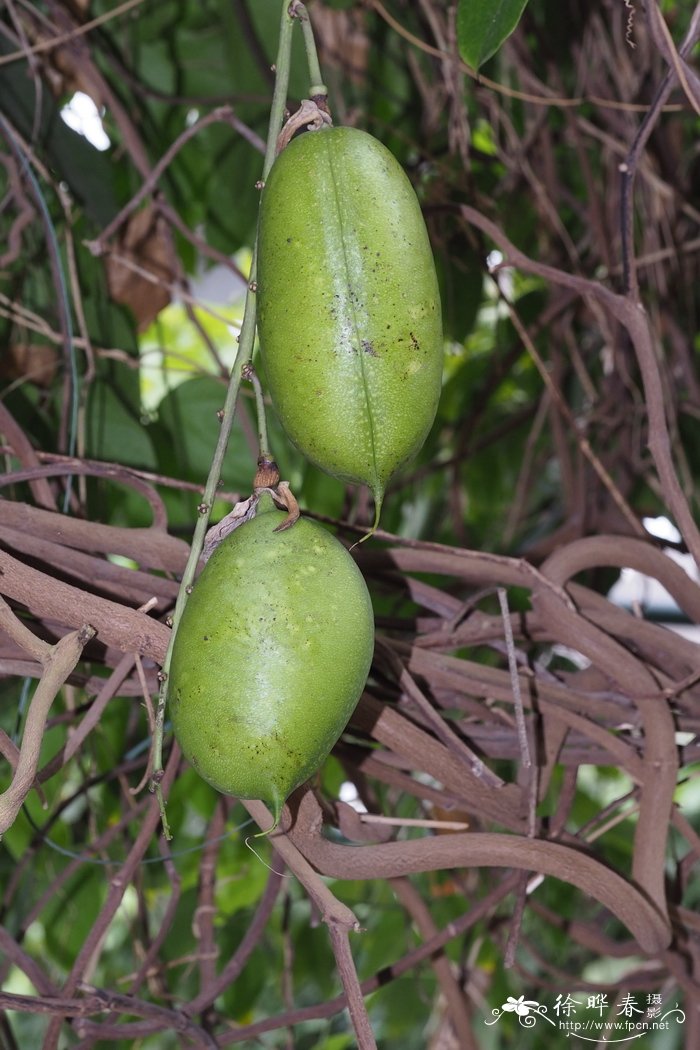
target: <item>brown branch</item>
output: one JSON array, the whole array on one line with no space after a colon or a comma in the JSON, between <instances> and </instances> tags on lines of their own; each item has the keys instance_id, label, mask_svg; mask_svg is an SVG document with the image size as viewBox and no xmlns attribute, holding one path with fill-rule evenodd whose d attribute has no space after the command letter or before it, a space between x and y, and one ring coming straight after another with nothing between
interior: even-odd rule
<instances>
[{"instance_id":1,"label":"brown branch","mask_svg":"<svg viewBox=\"0 0 700 1050\"><path fill-rule=\"evenodd\" d=\"M31 169L28 157L32 155L16 130L0 112L0 131L26 180L29 190L37 205L37 214L44 229L44 237L54 291L54 295L59 321L65 373L61 409L61 418L58 430L58 451L67 451L70 404L72 398L76 396L71 361L74 350L72 342L70 313L63 283L62 262L48 210L37 181L31 178Z\"/></svg>"},{"instance_id":2,"label":"brown branch","mask_svg":"<svg viewBox=\"0 0 700 1050\"><path fill-rule=\"evenodd\" d=\"M57 576L82 587L84 585L92 591L125 605L141 606L150 598L154 598L159 614L171 607L177 595L178 585L176 581L114 563L103 556L90 555L19 530L0 526L0 545L10 553L22 556L22 560L30 560L37 568L51 576Z\"/></svg>"},{"instance_id":3,"label":"brown branch","mask_svg":"<svg viewBox=\"0 0 700 1050\"><path fill-rule=\"evenodd\" d=\"M658 87L654 98L641 123L626 157L619 167L622 178L620 219L622 246L622 260L625 292L636 302L639 296L634 248L634 182L642 153L652 133L678 77L682 84L683 74L674 64L673 59L675 52L667 30L656 4L656 0L651 0L649 12L650 25L660 30L659 23L663 23L666 34L663 38L666 44L665 51L671 67ZM700 32L700 9L696 8L684 40L678 53L681 62L691 52Z\"/></svg>"},{"instance_id":4,"label":"brown branch","mask_svg":"<svg viewBox=\"0 0 700 1050\"><path fill-rule=\"evenodd\" d=\"M234 983L248 961L254 949L263 935L279 893L282 879L276 872L272 872L259 903L258 908L243 939L233 955L221 972L206 989L182 1008L183 1016L191 1017L206 1010L223 991ZM111 1038L141 1038L164 1029L162 1023L156 1019L135 1024L128 1023L111 1027ZM105 1038L105 1025L95 1022L83 1024L81 1031L84 1037Z\"/></svg>"},{"instance_id":5,"label":"brown branch","mask_svg":"<svg viewBox=\"0 0 700 1050\"><path fill-rule=\"evenodd\" d=\"M15 455L25 468L32 468L39 465L39 458L31 443L20 426L15 420L3 402L0 400L0 431L4 436L5 440L13 447ZM44 477L30 479L30 488L38 505L48 510L58 510L51 486Z\"/></svg>"},{"instance_id":6,"label":"brown branch","mask_svg":"<svg viewBox=\"0 0 700 1050\"><path fill-rule=\"evenodd\" d=\"M407 696L418 708L425 717L427 723L446 747L450 749L469 768L470 772L491 787L500 788L504 787L504 781L490 770L476 754L435 710L393 648L380 637L375 639L375 651L381 662L386 662L397 676L400 684Z\"/></svg>"},{"instance_id":7,"label":"brown branch","mask_svg":"<svg viewBox=\"0 0 700 1050\"><path fill-rule=\"evenodd\" d=\"M80 658L84 647L95 634L95 628L83 623L79 630L64 636L53 646L47 647L42 657L43 673L32 698L27 716L18 760L10 786L0 795L0 837L13 824L35 779L46 722L53 700ZM6 603L2 602L3 611L7 609Z\"/></svg>"},{"instance_id":8,"label":"brown branch","mask_svg":"<svg viewBox=\"0 0 700 1050\"><path fill-rule=\"evenodd\" d=\"M671 935L667 920L642 890L587 853L558 843L512 835L484 832L471 832L358 847L341 845L326 840L321 834L322 818L319 806L311 792L293 796L296 813L292 824L288 808L283 815L283 823L291 840L321 874L342 879L371 879L401 876L413 873L460 867L505 867L538 872L569 882L605 906L633 933L643 951L653 955L668 945Z\"/></svg>"},{"instance_id":9,"label":"brown branch","mask_svg":"<svg viewBox=\"0 0 700 1050\"><path fill-rule=\"evenodd\" d=\"M505 784L497 790L487 784L482 776L472 771L463 760L458 759L447 747L390 706L383 705L365 693L351 719L351 724L360 728L401 756L409 769L419 769L430 774L457 797L467 798L470 811L478 811L488 819L515 830L522 829L521 804L521 792L515 785ZM407 663L410 670L421 672L411 659ZM505 686L506 692L510 697L509 686Z\"/></svg>"},{"instance_id":10,"label":"brown branch","mask_svg":"<svg viewBox=\"0 0 700 1050\"><path fill-rule=\"evenodd\" d=\"M376 1050L377 1045L370 1023L350 947L348 928L331 923L328 928L338 971L344 990L351 1021L357 1037L358 1050Z\"/></svg>"},{"instance_id":11,"label":"brown branch","mask_svg":"<svg viewBox=\"0 0 700 1050\"><path fill-rule=\"evenodd\" d=\"M288 836L273 832L270 836L270 843L284 862L298 879L317 908L324 923L358 931L360 925L353 913L348 907L338 900ZM247 810L263 831L272 827L273 821L271 813L262 802L241 800Z\"/></svg>"},{"instance_id":12,"label":"brown branch","mask_svg":"<svg viewBox=\"0 0 700 1050\"><path fill-rule=\"evenodd\" d=\"M81 989L84 994L79 998L65 998L50 995L30 996L7 992L0 992L0 1009L41 1014L53 1017L57 1015L76 1018L75 1028L77 1032L89 1031L89 1024L82 1025L80 1019L93 1014L102 1014L106 1012L129 1013L158 1019L158 1030L173 1030L180 1033L198 1047L208 1047L216 1050L217 1044L213 1038L183 1014L157 1005L140 1001L126 995L95 988L84 984ZM120 1026L112 1026L118 1033Z\"/></svg>"},{"instance_id":13,"label":"brown branch","mask_svg":"<svg viewBox=\"0 0 700 1050\"><path fill-rule=\"evenodd\" d=\"M45 463L62 463L69 466L84 464L111 472L115 471L122 475L142 479L152 484L194 493L200 497L202 492L202 485L182 479L113 462L96 460L83 456L70 457L44 450L35 450L36 462ZM113 351L114 354L122 354L120 360L128 367L140 367L139 360L130 357L123 351ZM240 493L222 490L219 495L222 500L233 503L240 499ZM9 447L0 445L0 454L15 453L11 443ZM210 373L202 370L201 375L210 375ZM186 355L181 355L184 361ZM76 340L76 346L80 341Z\"/></svg>"},{"instance_id":14,"label":"brown branch","mask_svg":"<svg viewBox=\"0 0 700 1050\"><path fill-rule=\"evenodd\" d=\"M449 923L446 927L377 975L364 980L361 984L361 992L366 995L380 988L388 981L397 979L443 948L445 944L459 936L485 918L488 914L512 889L513 876L506 876L500 883L466 913ZM329 1018L343 1010L346 1005L345 995L342 994L322 1003L290 1010L278 1015L220 1034L216 1042L221 1047L256 1038L264 1033L299 1024L309 1020ZM134 1037L149 1034L153 1027L143 1030L143 1026L125 1024L120 1027L114 1038ZM103 1026L92 1024L85 1026L85 1031L99 1038Z\"/></svg>"},{"instance_id":15,"label":"brown branch","mask_svg":"<svg viewBox=\"0 0 700 1050\"><path fill-rule=\"evenodd\" d=\"M271 844L299 880L318 909L322 919L328 928L338 968L346 994L352 1022L356 1032L360 1050L376 1050L376 1045L359 987L348 939L349 930L359 930L359 923L350 909L337 899L290 840L273 832L270 839ZM273 822L271 813L261 801L243 801L244 806L263 830L270 828Z\"/></svg>"},{"instance_id":16,"label":"brown branch","mask_svg":"<svg viewBox=\"0 0 700 1050\"><path fill-rule=\"evenodd\" d=\"M634 348L643 383L649 428L649 445L666 501L689 550L700 565L700 533L679 482L672 460L670 435L666 415L660 370L648 317L641 304L628 297L618 295L598 283L534 261L516 248L494 223L471 206L461 205L459 211L466 221L480 229L490 237L506 255L506 263L558 285L574 289L584 298L591 297L602 304L606 309L627 331Z\"/></svg>"},{"instance_id":17,"label":"brown branch","mask_svg":"<svg viewBox=\"0 0 700 1050\"><path fill-rule=\"evenodd\" d=\"M159 805L155 797L151 797L139 832L117 876L112 879L106 899L75 959L63 990L65 995L72 996L77 992L83 979L86 967L97 959L112 921L122 901L124 894L150 843L159 825L161 817ZM166 796L177 771L180 761L179 747L173 746L161 784L162 792ZM50 1021L42 1050L56 1050L60 1034L61 1018ZM192 1023L183 1017L186 1028Z\"/></svg>"},{"instance_id":18,"label":"brown branch","mask_svg":"<svg viewBox=\"0 0 700 1050\"><path fill-rule=\"evenodd\" d=\"M43 665L48 658L51 648L49 644L36 636L14 613L4 599L0 598L0 626L24 651L29 653L33 658Z\"/></svg>"},{"instance_id":19,"label":"brown branch","mask_svg":"<svg viewBox=\"0 0 700 1050\"><path fill-rule=\"evenodd\" d=\"M473 70L457 55L428 44L407 30L390 14L379 0L367 0L370 6L398 33L415 47L446 62L453 62L460 71L473 79L478 83L505 97L517 99L540 106L561 108L580 107L587 101L600 106L614 108L627 105L614 100L604 99L596 97L575 97L569 98L557 97L554 92L538 95L525 92L494 81L477 71Z\"/></svg>"},{"instance_id":20,"label":"brown branch","mask_svg":"<svg viewBox=\"0 0 700 1050\"><path fill-rule=\"evenodd\" d=\"M7 965L15 966L21 971L41 995L54 995L56 990L48 976L36 960L22 948L17 935L11 935L4 925L0 924L0 950Z\"/></svg>"},{"instance_id":21,"label":"brown branch","mask_svg":"<svg viewBox=\"0 0 700 1050\"><path fill-rule=\"evenodd\" d=\"M694 622L700 622L700 585L685 572L683 568L650 542L642 542L634 538L598 535L586 537L568 544L553 553L540 567L541 572L561 587L576 575L592 568L601 566L634 569L640 573L658 580Z\"/></svg>"},{"instance_id":22,"label":"brown branch","mask_svg":"<svg viewBox=\"0 0 700 1050\"><path fill-rule=\"evenodd\" d=\"M199 944L198 952L200 976L200 997L208 997L216 976L216 962L218 955L215 939L214 917L216 913L215 897L216 879L216 866L225 825L224 799L217 798L212 818L209 823L207 831L207 841L202 854L199 873L198 901L193 920L193 930Z\"/></svg>"},{"instance_id":23,"label":"brown branch","mask_svg":"<svg viewBox=\"0 0 700 1050\"><path fill-rule=\"evenodd\" d=\"M160 531L165 531L167 524L167 513L164 503L154 488L140 478L130 473L128 469L119 466L90 463L70 458L67 463L58 463L34 466L20 471L8 472L0 477L0 487L26 481L31 482L36 479L71 474L111 478L134 489L147 500L153 512L153 522L151 527Z\"/></svg>"},{"instance_id":24,"label":"brown branch","mask_svg":"<svg viewBox=\"0 0 700 1050\"><path fill-rule=\"evenodd\" d=\"M91 731L96 728L108 703L119 691L124 681L132 671L134 663L134 657L133 653L126 653L119 662L106 681L93 701L88 712L78 726L74 728L64 746L58 754L40 771L39 780L49 779L57 770L70 761L72 757L78 753Z\"/></svg>"},{"instance_id":25,"label":"brown branch","mask_svg":"<svg viewBox=\"0 0 700 1050\"><path fill-rule=\"evenodd\" d=\"M189 548L185 542L153 528L123 528L80 519L5 500L0 500L0 526L5 525L79 550L123 555L131 558L139 565L162 571L178 572L183 570Z\"/></svg>"},{"instance_id":26,"label":"brown branch","mask_svg":"<svg viewBox=\"0 0 700 1050\"><path fill-rule=\"evenodd\" d=\"M170 855L167 842L162 836L158 841L158 848L161 855L168 880L169 890L167 904L164 914L156 920L157 930L143 958L138 971L135 975L131 984L131 994L135 995L144 980L151 980L153 969L157 965L159 953L170 932L173 925L176 921L181 903L181 879L178 871ZM158 1030L159 1026L154 1025L154 1030Z\"/></svg>"},{"instance_id":27,"label":"brown branch","mask_svg":"<svg viewBox=\"0 0 700 1050\"><path fill-rule=\"evenodd\" d=\"M224 122L240 130L241 123L237 120L230 106L222 106L213 110L184 130L168 148L157 163L144 179L139 189L95 240L88 242L87 246L93 255L98 256L104 251L104 245L122 225L144 199L156 186L161 176L187 142L205 128L215 123ZM264 144L259 140L255 144L262 147L260 152L264 153ZM248 134L249 130L242 125Z\"/></svg>"},{"instance_id":28,"label":"brown branch","mask_svg":"<svg viewBox=\"0 0 700 1050\"><path fill-rule=\"evenodd\" d=\"M124 0L124 2L111 10L67 32L55 35L51 39L45 40L31 46L0 57L0 66L23 59L28 59L33 55L51 50L90 32L94 29L140 5L145 0Z\"/></svg>"},{"instance_id":29,"label":"brown branch","mask_svg":"<svg viewBox=\"0 0 700 1050\"><path fill-rule=\"evenodd\" d=\"M274 870L271 872L255 913L241 942L222 970L206 989L201 989L200 994L187 1005L187 1011L191 1014L197 1014L209 1007L219 995L237 979L262 937L275 905L282 885L282 875Z\"/></svg>"},{"instance_id":30,"label":"brown branch","mask_svg":"<svg viewBox=\"0 0 700 1050\"><path fill-rule=\"evenodd\" d=\"M436 952L430 960L448 1007L449 1016L460 1050L478 1050L472 1028L466 997L453 971L453 964L444 952ZM399 899L410 915L423 940L427 942L438 932L427 904L419 892L407 878L389 880L391 885Z\"/></svg>"},{"instance_id":31,"label":"brown branch","mask_svg":"<svg viewBox=\"0 0 700 1050\"><path fill-rule=\"evenodd\" d=\"M211 259L230 271L241 280L241 291L247 286L247 279L234 260L230 257L200 236L187 225L176 210L163 197L159 196L155 200L154 205L160 215L200 252L203 256ZM209 316L224 320L227 325L231 322L223 317L221 313L214 310L209 305L199 302L185 291L181 291L178 296L189 307L197 306L201 310L205 310ZM189 368L192 364L191 358L186 358ZM103 250L108 251L107 246Z\"/></svg>"},{"instance_id":32,"label":"brown branch","mask_svg":"<svg viewBox=\"0 0 700 1050\"><path fill-rule=\"evenodd\" d=\"M150 657L158 663L162 662L170 633L167 627L148 616L55 579L0 551L0 592L20 603L36 616L49 618L72 627L80 627L86 620L91 623L98 640L104 644L114 646L124 652L137 652Z\"/></svg>"},{"instance_id":33,"label":"brown branch","mask_svg":"<svg viewBox=\"0 0 700 1050\"><path fill-rule=\"evenodd\" d=\"M105 832L96 839L83 847L83 851L70 859L66 865L56 876L42 894L22 916L22 921L16 933L16 940L20 941L29 927L55 899L56 895L85 864L87 859L101 853L116 840L122 839L129 824L133 821L138 821L151 799L147 797L142 799ZM39 847L43 845L51 820L37 832L20 860L16 865L5 891L3 899L3 909L9 909L17 893L22 892L26 883L27 873L36 862L36 857ZM6 977L8 966L0 964L0 984ZM28 974L39 991L42 991L42 985L34 981L26 967L22 966ZM5 953L6 961L9 954Z\"/></svg>"},{"instance_id":34,"label":"brown branch","mask_svg":"<svg viewBox=\"0 0 700 1050\"><path fill-rule=\"evenodd\" d=\"M649 895L661 913L666 914L665 862L668 823L676 784L678 762L675 747L675 727L668 704L647 699L656 690L656 682L648 669L617 642L554 597L553 593L543 589L533 595L533 603L556 629L557 639L587 656L633 699L639 710L645 733L645 774L640 792L640 811L635 833L635 844L633 858L633 876Z\"/></svg>"},{"instance_id":35,"label":"brown branch","mask_svg":"<svg viewBox=\"0 0 700 1050\"><path fill-rule=\"evenodd\" d=\"M645 535L643 526L619 490L609 472L591 446L589 441L580 431L574 413L564 399L546 364L538 352L521 319L518 312L506 297L501 292L500 297L507 307L511 321L536 366L554 405L567 423L577 445L581 452L586 458L634 534L641 536ZM560 455L560 462L564 458Z\"/></svg>"}]
</instances>

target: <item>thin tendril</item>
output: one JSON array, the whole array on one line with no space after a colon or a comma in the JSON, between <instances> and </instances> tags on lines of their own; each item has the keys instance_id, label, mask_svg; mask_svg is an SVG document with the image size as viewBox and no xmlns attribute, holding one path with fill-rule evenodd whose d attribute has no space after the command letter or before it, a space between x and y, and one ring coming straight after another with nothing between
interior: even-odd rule
<instances>
[{"instance_id":1,"label":"thin tendril","mask_svg":"<svg viewBox=\"0 0 700 1050\"><path fill-rule=\"evenodd\" d=\"M67 338L69 365L70 395L70 419L68 441L68 455L73 458L76 449L79 412L79 380L67 284L55 229L42 189L23 150L17 142L10 126L0 113L0 119L6 139L11 146L34 192L35 199L43 216L46 235L51 243L51 254L55 261L55 274L58 285ZM69 509L73 475L67 475L62 512L67 513Z\"/></svg>"},{"instance_id":2,"label":"thin tendril","mask_svg":"<svg viewBox=\"0 0 700 1050\"><path fill-rule=\"evenodd\" d=\"M149 865L162 863L203 850L207 846L226 840L254 823L251 817L242 823L214 838L205 840L194 846L175 851L154 858L145 858L140 861L140 865ZM125 862L121 860L102 859L90 857L87 852L78 853L63 847L47 836L42 836L41 841L56 852L70 859L77 860L84 864L106 867L119 867ZM33 829L41 835L41 829L36 823L25 806L24 813ZM244 842L248 846L248 837Z\"/></svg>"}]
</instances>

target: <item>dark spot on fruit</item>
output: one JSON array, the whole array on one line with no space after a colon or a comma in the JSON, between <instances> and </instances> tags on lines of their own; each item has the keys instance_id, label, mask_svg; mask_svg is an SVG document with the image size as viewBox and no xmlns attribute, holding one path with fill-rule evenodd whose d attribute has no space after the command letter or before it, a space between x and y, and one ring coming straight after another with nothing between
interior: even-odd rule
<instances>
[{"instance_id":1,"label":"dark spot on fruit","mask_svg":"<svg viewBox=\"0 0 700 1050\"><path fill-rule=\"evenodd\" d=\"M409 334L410 336L412 347L415 351L420 351L420 345L414 334L411 331Z\"/></svg>"},{"instance_id":2,"label":"dark spot on fruit","mask_svg":"<svg viewBox=\"0 0 700 1050\"><path fill-rule=\"evenodd\" d=\"M379 357L374 347L373 343L369 340L363 339L361 342L362 350L369 355L375 357Z\"/></svg>"}]
</instances>

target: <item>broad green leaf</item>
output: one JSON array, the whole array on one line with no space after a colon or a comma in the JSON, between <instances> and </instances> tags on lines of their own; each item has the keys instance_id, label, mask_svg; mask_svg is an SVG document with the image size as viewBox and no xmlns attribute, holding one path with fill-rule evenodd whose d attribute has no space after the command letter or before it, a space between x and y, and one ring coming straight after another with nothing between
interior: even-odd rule
<instances>
[{"instance_id":1,"label":"broad green leaf","mask_svg":"<svg viewBox=\"0 0 700 1050\"><path fill-rule=\"evenodd\" d=\"M166 444L159 442L159 451L161 462L173 476L203 484L208 474L219 431L217 413L222 407L226 392L226 386L214 377L200 377L188 380L169 392L161 402L158 412L158 426L167 432ZM248 492L255 474L257 453L246 438L241 422L243 412L247 411L247 402L242 397L230 439L222 475L225 486L236 491ZM187 495L193 511L196 505L195 498Z\"/></svg>"},{"instance_id":2,"label":"broad green leaf","mask_svg":"<svg viewBox=\"0 0 700 1050\"><path fill-rule=\"evenodd\" d=\"M460 0L458 11L458 43L461 56L468 65L476 70L488 59L493 56L517 25L528 0Z\"/></svg>"},{"instance_id":3,"label":"broad green leaf","mask_svg":"<svg viewBox=\"0 0 700 1050\"><path fill-rule=\"evenodd\" d=\"M348 1033L339 1033L323 1039L313 1047L313 1050L350 1050L355 1044L352 1034Z\"/></svg>"},{"instance_id":4,"label":"broad green leaf","mask_svg":"<svg viewBox=\"0 0 700 1050\"><path fill-rule=\"evenodd\" d=\"M86 432L87 454L95 458L135 466L146 469L154 469L156 465L152 444L147 431L141 421L138 408L129 398L126 387L118 383L126 371L123 366L112 369L113 377L105 377L94 382L89 389L86 416Z\"/></svg>"}]
</instances>

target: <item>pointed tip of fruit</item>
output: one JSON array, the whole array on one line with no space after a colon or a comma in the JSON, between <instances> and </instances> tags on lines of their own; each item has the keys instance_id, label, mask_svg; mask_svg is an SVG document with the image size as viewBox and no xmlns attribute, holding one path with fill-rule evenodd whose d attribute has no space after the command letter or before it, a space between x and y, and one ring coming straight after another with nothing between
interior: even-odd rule
<instances>
[{"instance_id":1,"label":"pointed tip of fruit","mask_svg":"<svg viewBox=\"0 0 700 1050\"><path fill-rule=\"evenodd\" d=\"M373 523L369 531L350 547L350 551L361 544L374 535L378 527L380 518L383 500L383 491L376 488L372 490L375 500L375 515Z\"/></svg>"},{"instance_id":2,"label":"pointed tip of fruit","mask_svg":"<svg viewBox=\"0 0 700 1050\"><path fill-rule=\"evenodd\" d=\"M379 484L374 486L372 491L375 502L375 514L374 521L370 530L364 538L366 539L374 534L378 528L382 510L384 497L384 487Z\"/></svg>"},{"instance_id":3,"label":"pointed tip of fruit","mask_svg":"<svg viewBox=\"0 0 700 1050\"><path fill-rule=\"evenodd\" d=\"M267 837L271 835L277 828L279 823L279 816L277 813L273 818L273 822L269 828L263 829L249 837L255 839L262 837Z\"/></svg>"},{"instance_id":4,"label":"pointed tip of fruit","mask_svg":"<svg viewBox=\"0 0 700 1050\"><path fill-rule=\"evenodd\" d=\"M276 830L279 824L285 799L275 788L268 802L269 807L272 811L273 823L263 834L267 836Z\"/></svg>"},{"instance_id":5,"label":"pointed tip of fruit","mask_svg":"<svg viewBox=\"0 0 700 1050\"><path fill-rule=\"evenodd\" d=\"M279 824L285 799L276 793L272 801L272 805L271 805L273 817L273 823L268 832L268 834L276 829Z\"/></svg>"}]
</instances>

